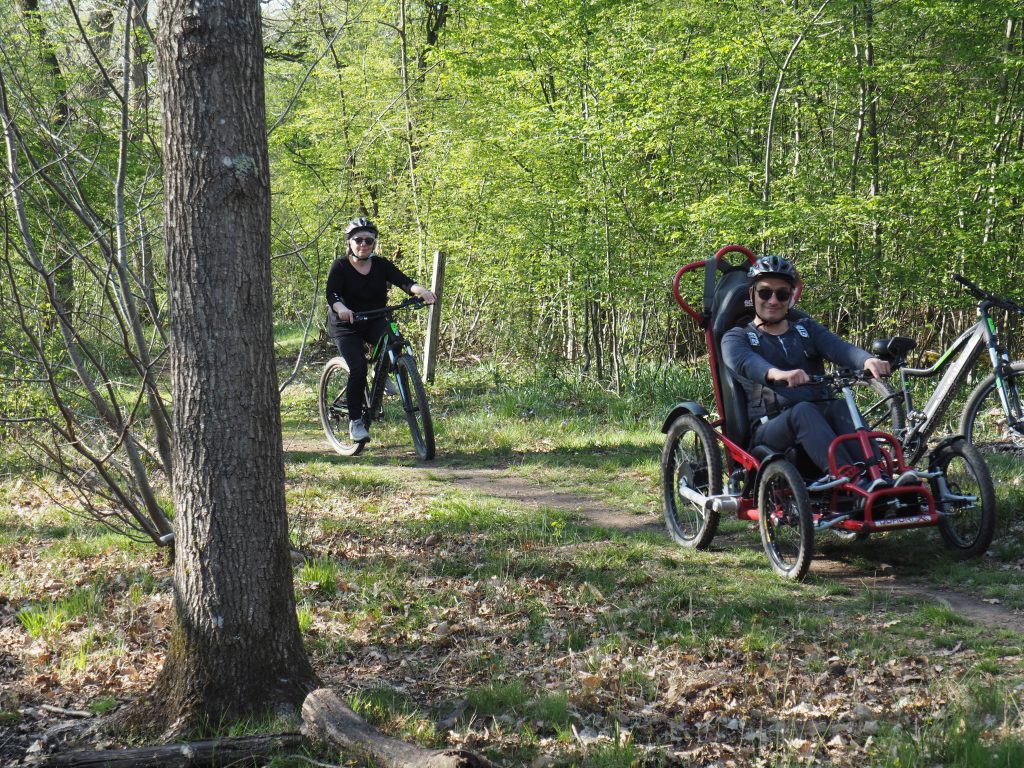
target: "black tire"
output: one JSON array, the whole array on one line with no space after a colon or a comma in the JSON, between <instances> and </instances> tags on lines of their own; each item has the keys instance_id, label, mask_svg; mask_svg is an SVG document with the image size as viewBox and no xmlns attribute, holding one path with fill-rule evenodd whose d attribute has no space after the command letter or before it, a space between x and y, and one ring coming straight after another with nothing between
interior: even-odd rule
<instances>
[{"instance_id":1,"label":"black tire","mask_svg":"<svg viewBox=\"0 0 1024 768\"><path fill-rule=\"evenodd\" d=\"M969 396L961 417L959 432L983 453L1006 453L1015 454L1024 449L1024 433L1019 429L1011 429L999 396L994 372L982 380ZM1022 419L1022 399L1021 390L1024 386L1024 362L1014 362L1010 367L1010 374L1005 379L1012 415L1015 420Z\"/></svg>"},{"instance_id":2,"label":"black tire","mask_svg":"<svg viewBox=\"0 0 1024 768\"><path fill-rule=\"evenodd\" d=\"M403 354L395 360L395 369L400 395L416 453L421 460L432 460L435 455L435 440L429 406L424 387L415 362L409 354Z\"/></svg>"},{"instance_id":3,"label":"black tire","mask_svg":"<svg viewBox=\"0 0 1024 768\"><path fill-rule=\"evenodd\" d=\"M771 463L764 469L758 487L758 525L764 549L775 572L784 578L791 580L803 580L809 569L814 551L814 531L809 498L805 482L794 466L787 461L779 460Z\"/></svg>"},{"instance_id":4,"label":"black tire","mask_svg":"<svg viewBox=\"0 0 1024 768\"><path fill-rule=\"evenodd\" d=\"M886 432L896 436L905 426L906 421L902 396L896 392L888 382L882 379L872 378L866 381L858 381L853 390L855 401L869 430Z\"/></svg>"},{"instance_id":5,"label":"black tire","mask_svg":"<svg viewBox=\"0 0 1024 768\"><path fill-rule=\"evenodd\" d=\"M672 539L682 546L697 549L706 549L717 532L720 516L719 511L707 510L680 495L680 488L684 485L706 496L722 494L723 485L723 462L717 438L712 428L702 418L686 413L675 420L668 431L662 453L662 479L666 527Z\"/></svg>"},{"instance_id":6,"label":"black tire","mask_svg":"<svg viewBox=\"0 0 1024 768\"><path fill-rule=\"evenodd\" d=\"M326 363L321 375L319 387L319 411L321 424L328 441L334 450L341 455L352 456L359 454L365 446L366 442L355 442L350 439L348 425L350 420L345 396L349 375L344 359L339 356L333 358Z\"/></svg>"},{"instance_id":7,"label":"black tire","mask_svg":"<svg viewBox=\"0 0 1024 768\"><path fill-rule=\"evenodd\" d=\"M992 480L985 460L977 448L960 438L938 450L931 458L928 468L943 470L944 477L930 480L930 486L939 514L939 531L946 545L954 550L965 559L979 556L986 552L992 540L996 524L996 504ZM970 497L970 500L944 499L940 482L943 478L952 495Z\"/></svg>"}]
</instances>

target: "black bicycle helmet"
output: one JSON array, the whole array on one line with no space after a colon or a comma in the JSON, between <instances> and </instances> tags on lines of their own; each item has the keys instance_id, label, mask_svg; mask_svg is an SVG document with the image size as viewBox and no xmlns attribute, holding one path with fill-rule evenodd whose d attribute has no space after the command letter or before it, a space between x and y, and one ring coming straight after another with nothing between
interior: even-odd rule
<instances>
[{"instance_id":1,"label":"black bicycle helmet","mask_svg":"<svg viewBox=\"0 0 1024 768\"><path fill-rule=\"evenodd\" d=\"M762 278L779 278L785 280L795 287L799 279L799 274L793 265L788 259L774 255L762 255L751 265L747 273L752 282Z\"/></svg>"},{"instance_id":2,"label":"black bicycle helmet","mask_svg":"<svg viewBox=\"0 0 1024 768\"><path fill-rule=\"evenodd\" d=\"M360 232L367 232L375 238L378 236L378 230L375 224L369 219L363 217L359 217L350 221L345 228L346 239L350 239L354 235Z\"/></svg>"}]
</instances>

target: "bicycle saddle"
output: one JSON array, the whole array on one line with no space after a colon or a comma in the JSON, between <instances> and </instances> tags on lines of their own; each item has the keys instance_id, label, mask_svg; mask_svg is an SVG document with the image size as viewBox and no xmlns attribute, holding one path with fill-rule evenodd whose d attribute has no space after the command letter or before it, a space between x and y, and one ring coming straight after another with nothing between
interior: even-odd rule
<instances>
[{"instance_id":1,"label":"bicycle saddle","mask_svg":"<svg viewBox=\"0 0 1024 768\"><path fill-rule=\"evenodd\" d=\"M903 360L907 353L916 348L916 341L908 337L898 336L882 339L877 339L872 342L871 349L871 353L876 357L890 361Z\"/></svg>"}]
</instances>

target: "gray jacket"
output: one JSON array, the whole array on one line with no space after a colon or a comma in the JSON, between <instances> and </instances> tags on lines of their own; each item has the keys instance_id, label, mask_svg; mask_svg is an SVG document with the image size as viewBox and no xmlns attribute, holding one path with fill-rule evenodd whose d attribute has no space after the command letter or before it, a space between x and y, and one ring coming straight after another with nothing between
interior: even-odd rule
<instances>
[{"instance_id":1,"label":"gray jacket","mask_svg":"<svg viewBox=\"0 0 1024 768\"><path fill-rule=\"evenodd\" d=\"M751 323L730 329L723 337L721 346L724 363L746 392L748 416L753 424L765 416L771 417L800 401L819 401L831 399L829 391L821 385L812 385L790 388L783 383L769 383L766 376L771 368L785 370L802 369L810 375L824 374L824 361L829 361L841 367L860 369L871 356L868 352L845 341L813 319L790 315L787 332L777 337L757 328Z\"/></svg>"}]
</instances>

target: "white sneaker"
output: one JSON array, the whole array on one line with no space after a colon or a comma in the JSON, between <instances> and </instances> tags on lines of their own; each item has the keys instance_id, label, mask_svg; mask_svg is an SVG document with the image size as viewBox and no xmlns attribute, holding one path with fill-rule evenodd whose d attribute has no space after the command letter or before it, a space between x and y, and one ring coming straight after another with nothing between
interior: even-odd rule
<instances>
[{"instance_id":1,"label":"white sneaker","mask_svg":"<svg viewBox=\"0 0 1024 768\"><path fill-rule=\"evenodd\" d=\"M922 483L921 479L913 469L910 469L903 473L897 478L893 484L896 487L900 487L906 485L913 485Z\"/></svg>"},{"instance_id":2,"label":"white sneaker","mask_svg":"<svg viewBox=\"0 0 1024 768\"><path fill-rule=\"evenodd\" d=\"M349 431L351 439L355 442L366 442L371 438L367 427L361 419L359 420L352 420L349 424Z\"/></svg>"}]
</instances>

